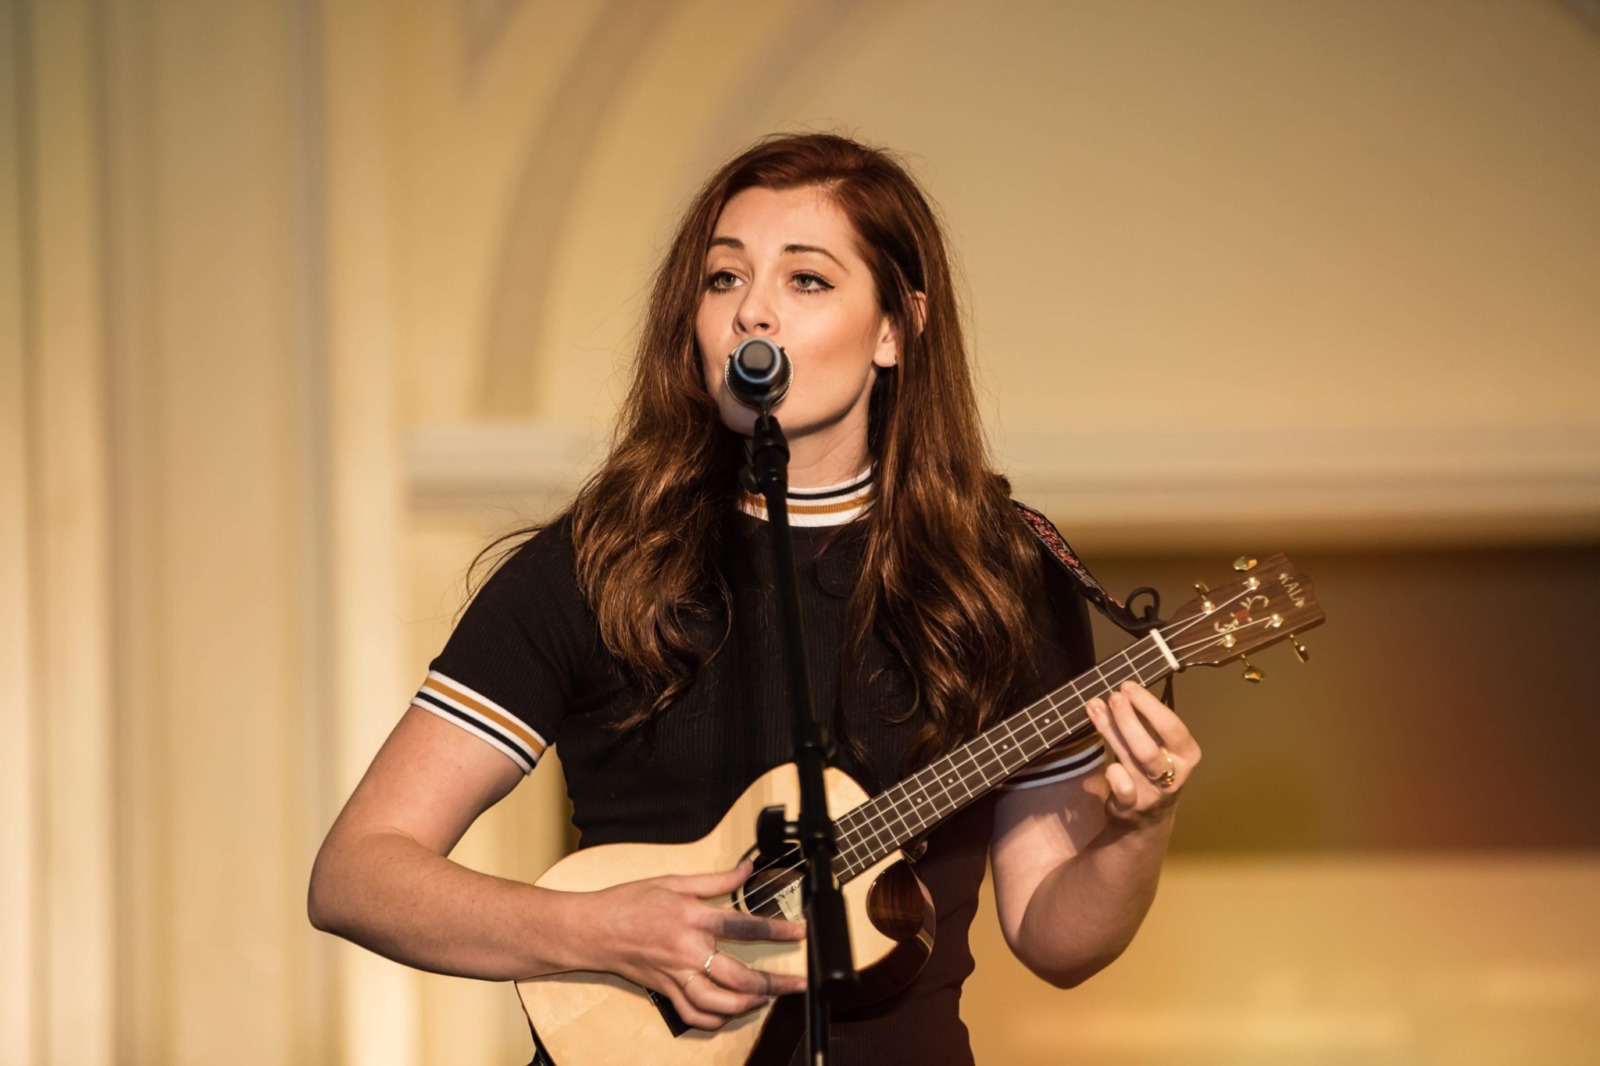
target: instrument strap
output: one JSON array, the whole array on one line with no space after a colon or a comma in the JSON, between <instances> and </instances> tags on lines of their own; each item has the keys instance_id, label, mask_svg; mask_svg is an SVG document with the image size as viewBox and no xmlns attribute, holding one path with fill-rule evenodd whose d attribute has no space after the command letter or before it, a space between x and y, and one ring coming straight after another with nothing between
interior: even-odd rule
<instances>
[{"instance_id":1,"label":"instrument strap","mask_svg":"<svg viewBox=\"0 0 1600 1066\"><path fill-rule=\"evenodd\" d=\"M1108 602L1126 610L1125 605L1110 594L1088 569L1073 550L1058 529L1043 513L1013 499L1013 504L1029 528L1061 567L1072 579L1086 599L1098 607L1120 626L1126 627L1123 621L1105 609Z\"/></svg>"},{"instance_id":2,"label":"instrument strap","mask_svg":"<svg viewBox=\"0 0 1600 1066\"><path fill-rule=\"evenodd\" d=\"M1042 512L1013 499L1013 504L1029 529L1048 551L1050 555L1069 576L1085 599L1116 625L1133 636L1141 638L1161 623L1155 616L1155 608L1148 608L1140 615L1135 615L1126 604L1109 593L1081 560L1057 528ZM1167 674L1161 699L1169 707L1174 707L1173 674ZM1134 598L1140 593L1152 590L1140 589L1135 592Z\"/></svg>"}]
</instances>

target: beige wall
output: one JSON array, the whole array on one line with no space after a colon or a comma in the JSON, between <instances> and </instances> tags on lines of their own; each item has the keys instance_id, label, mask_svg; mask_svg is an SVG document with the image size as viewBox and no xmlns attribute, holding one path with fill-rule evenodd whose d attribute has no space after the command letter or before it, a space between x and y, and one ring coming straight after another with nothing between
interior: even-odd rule
<instances>
[{"instance_id":1,"label":"beige wall","mask_svg":"<svg viewBox=\"0 0 1600 1066\"><path fill-rule=\"evenodd\" d=\"M841 128L904 151L941 204L968 279L968 304L995 443L1024 496L1051 508L1082 547L1107 555L1267 542L1367 552L1470 542L1500 548L1600 541L1600 133L1600 37L1576 3L1202 4L731 3L721 0L115 3L12 1L0 10L0 668L13 681L0 748L0 1064L521 1062L527 1037L507 989L416 975L312 933L301 914L304 879L319 836L400 708L459 605L461 570L489 531L553 507L594 457L617 404L643 288L678 208L710 165L768 129ZM1261 864L1175 859L1151 933L1117 972L1071 997L1046 997L1009 970L976 989L968 1020L995 1058L1049 1062L1075 1011L1097 1016L1092 1058L1150 1062L1194 1049L1184 1012L1217 1009L1218 972L1169 963L1170 951L1202 952L1255 997L1205 1031L1202 1061L1401 1061L1433 1031L1470 1061L1511 1061L1512 1036L1539 1025L1555 1057L1596 1038L1576 1019L1600 1003L1600 954L1585 940L1550 947L1534 971L1460 910L1431 928L1364 922L1438 891L1511 915L1535 906L1580 924L1597 883L1591 852L1401 863L1356 852ZM564 845L559 775L545 769L468 835L463 861L530 877ZM1362 886L1348 929L1383 929L1388 955L1364 971L1360 941L1314 940L1297 959L1227 949L1230 927L1303 929L1317 910L1264 911L1266 899L1322 900L1326 884ZM1454 937L1464 978L1382 1006L1305 974L1399 983L1402 957ZM1136 1038L1106 1022L1149 1008L1167 1020ZM1555 945L1559 925L1526 925L1523 942ZM1508 1019L1482 1040L1485 1001Z\"/></svg>"}]
</instances>

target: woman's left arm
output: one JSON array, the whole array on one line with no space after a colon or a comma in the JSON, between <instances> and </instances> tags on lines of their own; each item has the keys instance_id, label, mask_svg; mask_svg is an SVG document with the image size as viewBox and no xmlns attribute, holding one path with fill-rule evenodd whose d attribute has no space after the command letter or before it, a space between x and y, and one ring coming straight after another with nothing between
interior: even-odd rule
<instances>
[{"instance_id":1,"label":"woman's left arm","mask_svg":"<svg viewBox=\"0 0 1600 1066\"><path fill-rule=\"evenodd\" d=\"M1115 758L1102 773L1005 793L998 801L991 854L998 913L1004 936L1015 955L1039 976L1062 988L1078 984L1116 959L1131 941L1153 900L1173 822L1177 797L1201 755L1200 748L1180 719L1147 690L1129 681L1106 701L1090 701L1089 716Z\"/></svg>"}]
</instances>

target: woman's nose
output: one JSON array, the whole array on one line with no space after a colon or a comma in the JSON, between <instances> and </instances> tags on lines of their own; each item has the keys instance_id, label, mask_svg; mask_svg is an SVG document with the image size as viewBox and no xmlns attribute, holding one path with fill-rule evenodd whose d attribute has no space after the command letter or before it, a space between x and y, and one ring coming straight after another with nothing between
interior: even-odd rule
<instances>
[{"instance_id":1,"label":"woman's nose","mask_svg":"<svg viewBox=\"0 0 1600 1066\"><path fill-rule=\"evenodd\" d=\"M770 334L775 332L778 326L775 301L765 285L751 282L745 289L737 308L735 325L738 332L753 334Z\"/></svg>"}]
</instances>

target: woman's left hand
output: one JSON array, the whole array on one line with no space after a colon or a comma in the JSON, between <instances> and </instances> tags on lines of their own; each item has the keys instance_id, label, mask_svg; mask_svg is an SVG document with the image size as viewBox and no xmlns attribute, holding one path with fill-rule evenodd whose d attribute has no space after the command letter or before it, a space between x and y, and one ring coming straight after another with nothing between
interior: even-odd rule
<instances>
[{"instance_id":1,"label":"woman's left hand","mask_svg":"<svg viewBox=\"0 0 1600 1066\"><path fill-rule=\"evenodd\" d=\"M1087 703L1088 716L1118 761L1107 766L1105 776L1110 792L1106 802L1107 817L1117 823L1133 829L1153 825L1171 816L1178 794L1201 757L1201 750L1185 725L1174 712L1141 685L1128 681L1110 695L1108 702L1096 698Z\"/></svg>"}]
</instances>

